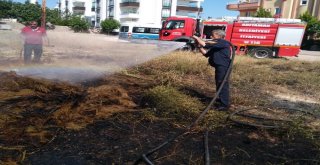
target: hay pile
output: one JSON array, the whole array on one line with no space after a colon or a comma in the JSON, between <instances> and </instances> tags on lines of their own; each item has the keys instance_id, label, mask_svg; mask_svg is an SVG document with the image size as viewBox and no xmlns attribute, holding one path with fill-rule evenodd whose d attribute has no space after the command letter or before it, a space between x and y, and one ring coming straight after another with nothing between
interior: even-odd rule
<instances>
[{"instance_id":1,"label":"hay pile","mask_svg":"<svg viewBox=\"0 0 320 165\"><path fill-rule=\"evenodd\" d=\"M126 111L134 109L136 105L128 95L126 90L119 86L102 86L86 88L82 86L64 83L52 82L45 80L28 78L19 76L14 72L0 72L0 148L0 155L15 155L13 154L5 154L6 150L10 150L18 145L21 146L15 149L20 150L25 147L32 146L39 146L50 142L54 137L57 130L62 129L69 129L78 130L97 120L101 120L105 119L112 114L116 112ZM0 160L6 160L0 156Z\"/></svg>"}]
</instances>

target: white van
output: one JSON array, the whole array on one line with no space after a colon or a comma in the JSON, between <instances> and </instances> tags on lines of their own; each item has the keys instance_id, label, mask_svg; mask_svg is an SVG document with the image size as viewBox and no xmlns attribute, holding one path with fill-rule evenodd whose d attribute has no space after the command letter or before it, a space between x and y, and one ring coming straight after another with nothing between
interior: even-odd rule
<instances>
[{"instance_id":1,"label":"white van","mask_svg":"<svg viewBox=\"0 0 320 165\"><path fill-rule=\"evenodd\" d=\"M119 38L126 39L152 39L156 40L159 39L160 25L158 26L151 24L122 24L119 31Z\"/></svg>"}]
</instances>

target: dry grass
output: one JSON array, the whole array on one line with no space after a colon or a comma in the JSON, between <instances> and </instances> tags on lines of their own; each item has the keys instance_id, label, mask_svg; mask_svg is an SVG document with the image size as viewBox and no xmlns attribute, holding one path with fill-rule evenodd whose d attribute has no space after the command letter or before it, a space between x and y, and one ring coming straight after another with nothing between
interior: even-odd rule
<instances>
[{"instance_id":1,"label":"dry grass","mask_svg":"<svg viewBox=\"0 0 320 165\"><path fill-rule=\"evenodd\" d=\"M235 104L258 105L270 105L271 101L270 98L277 99L282 99L277 97L279 94L288 96L287 100L294 102L296 101L290 98L294 95L305 99L300 99L303 103L303 100L312 99L319 107L320 99L318 94L320 90L320 80L319 71L320 67L319 62L312 62L290 61L282 59L256 59L240 56L236 58L232 75L232 84L234 93L233 98Z\"/></svg>"},{"instance_id":2,"label":"dry grass","mask_svg":"<svg viewBox=\"0 0 320 165\"><path fill-rule=\"evenodd\" d=\"M232 103L234 107L244 106L251 107L266 107L279 106L283 107L301 109L318 114L320 113L320 97L318 94L320 90L320 62L291 61L284 59L256 59L245 56L237 56L234 62L231 80L231 91ZM213 69L207 65L206 59L199 54L175 52L166 56L150 62L134 69L135 74L147 73L148 76L154 76L154 78L161 85L167 85L182 88L192 89L199 93L193 97L204 99L198 97L213 97L215 91L214 80L213 81L214 74ZM205 118L204 123L213 129L224 124L225 114L217 112L210 112ZM155 100L162 98L163 91L154 90L152 94ZM162 100L161 104L166 105L170 105L172 101L176 103L175 97L170 97L166 100ZM184 104L179 102L178 104Z\"/></svg>"},{"instance_id":3,"label":"dry grass","mask_svg":"<svg viewBox=\"0 0 320 165\"><path fill-rule=\"evenodd\" d=\"M284 59L256 59L245 56L237 56L234 63L231 79L231 92L232 102L234 105L253 106L262 106L273 105L275 100L284 100L292 103L307 104L312 103L313 109L319 108L320 98L318 94L320 90L320 67L320 62L291 61ZM145 74L152 77L162 85L169 85L184 88L191 88L207 96L212 97L215 91L214 80L214 73L212 68L207 65L206 59L199 54L178 52L174 52L164 57L152 61L133 69L135 74Z\"/></svg>"}]
</instances>

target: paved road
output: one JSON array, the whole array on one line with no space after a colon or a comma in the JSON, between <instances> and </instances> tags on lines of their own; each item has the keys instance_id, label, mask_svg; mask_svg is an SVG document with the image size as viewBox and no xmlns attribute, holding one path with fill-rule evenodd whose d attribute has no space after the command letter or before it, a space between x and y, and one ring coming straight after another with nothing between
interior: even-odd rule
<instances>
[{"instance_id":1,"label":"paved road","mask_svg":"<svg viewBox=\"0 0 320 165\"><path fill-rule=\"evenodd\" d=\"M299 57L289 57L288 59L292 60L296 60L311 61L320 61L320 51L313 51L301 50L301 51L298 56Z\"/></svg>"}]
</instances>

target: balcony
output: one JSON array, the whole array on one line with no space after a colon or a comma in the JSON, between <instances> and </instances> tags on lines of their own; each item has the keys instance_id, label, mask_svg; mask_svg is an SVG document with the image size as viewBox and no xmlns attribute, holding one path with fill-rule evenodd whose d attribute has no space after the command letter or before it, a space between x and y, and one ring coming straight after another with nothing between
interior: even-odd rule
<instances>
[{"instance_id":1,"label":"balcony","mask_svg":"<svg viewBox=\"0 0 320 165\"><path fill-rule=\"evenodd\" d=\"M74 1L76 2L73 2L73 6L76 7L85 7L85 2L78 1Z\"/></svg>"},{"instance_id":2,"label":"balcony","mask_svg":"<svg viewBox=\"0 0 320 165\"><path fill-rule=\"evenodd\" d=\"M120 4L120 7L139 7L140 5L140 4L139 0L122 0Z\"/></svg>"},{"instance_id":3,"label":"balcony","mask_svg":"<svg viewBox=\"0 0 320 165\"><path fill-rule=\"evenodd\" d=\"M72 8L74 12L75 11L85 11L85 7L79 7L77 6Z\"/></svg>"},{"instance_id":4,"label":"balcony","mask_svg":"<svg viewBox=\"0 0 320 165\"><path fill-rule=\"evenodd\" d=\"M85 7L81 7L77 6L72 8L73 14L78 15L83 15L85 12Z\"/></svg>"},{"instance_id":5,"label":"balcony","mask_svg":"<svg viewBox=\"0 0 320 165\"><path fill-rule=\"evenodd\" d=\"M203 10L203 9L201 6L200 8L191 6L184 6L178 5L177 7L177 11L181 11L196 12L202 12Z\"/></svg>"},{"instance_id":6,"label":"balcony","mask_svg":"<svg viewBox=\"0 0 320 165\"><path fill-rule=\"evenodd\" d=\"M257 10L260 6L260 4L258 0L247 0L245 1L240 1L237 3L232 3L228 4L226 8L229 10L235 11L248 10Z\"/></svg>"},{"instance_id":7,"label":"balcony","mask_svg":"<svg viewBox=\"0 0 320 165\"><path fill-rule=\"evenodd\" d=\"M121 13L120 18L123 19L124 18L137 19L139 18L139 13Z\"/></svg>"}]
</instances>

